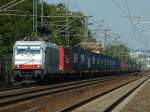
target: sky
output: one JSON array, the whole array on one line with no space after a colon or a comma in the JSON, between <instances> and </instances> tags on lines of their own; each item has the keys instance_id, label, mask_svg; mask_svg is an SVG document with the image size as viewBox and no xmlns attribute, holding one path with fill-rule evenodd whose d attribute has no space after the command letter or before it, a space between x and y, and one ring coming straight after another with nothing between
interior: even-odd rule
<instances>
[{"instance_id":1,"label":"sky","mask_svg":"<svg viewBox=\"0 0 150 112\"><path fill-rule=\"evenodd\" d=\"M94 29L102 23L102 20L105 20L104 25L105 27L109 27L110 28L112 33L115 34L120 35L122 41L129 46L130 49L150 49L150 43L149 45L150 40L150 36L149 38L150 32L150 24L147 23L150 21L150 16L149 18L150 12L150 0L67 0L69 9L73 11L79 11L83 12L86 16L94 16L88 21L93 23L93 25L88 27L90 27L90 29ZM44 0L47 1L49 3L56 3L54 4L60 3L64 3L65 0ZM97 39L98 40L103 38L102 34L101 34L96 37Z\"/></svg>"}]
</instances>

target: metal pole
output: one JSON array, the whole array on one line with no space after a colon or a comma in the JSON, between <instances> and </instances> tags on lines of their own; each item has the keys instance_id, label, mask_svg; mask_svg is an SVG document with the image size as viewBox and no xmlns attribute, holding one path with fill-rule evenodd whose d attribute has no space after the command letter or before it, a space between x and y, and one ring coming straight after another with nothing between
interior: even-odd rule
<instances>
[{"instance_id":1,"label":"metal pole","mask_svg":"<svg viewBox=\"0 0 150 112\"><path fill-rule=\"evenodd\" d=\"M69 47L70 46L70 42L68 41L70 41L69 34L69 17L68 12L69 8L67 4L67 0L65 0L66 12L66 34L67 46Z\"/></svg>"},{"instance_id":2,"label":"metal pole","mask_svg":"<svg viewBox=\"0 0 150 112\"><path fill-rule=\"evenodd\" d=\"M108 29L105 29L104 32L104 50L105 52L103 53L108 54L106 50L108 49L106 49L107 45L107 35Z\"/></svg>"},{"instance_id":3,"label":"metal pole","mask_svg":"<svg viewBox=\"0 0 150 112\"><path fill-rule=\"evenodd\" d=\"M37 7L38 9L37 4L38 6L37 0L33 0L33 17L34 15L33 20L33 32L35 32L35 36L38 37L38 30L37 32L38 28L37 30L37 24L38 20L37 19L38 15L36 14L38 13L37 9L38 11Z\"/></svg>"},{"instance_id":4,"label":"metal pole","mask_svg":"<svg viewBox=\"0 0 150 112\"><path fill-rule=\"evenodd\" d=\"M38 14L37 9L38 11L37 7L38 8L37 4L38 6L37 0L35 0L36 6L35 7L36 11L35 9L36 21L35 25L36 27L36 37L38 37L38 33L37 29L38 31L37 27L38 29L37 23L38 25L37 15L38 17L37 12Z\"/></svg>"},{"instance_id":5,"label":"metal pole","mask_svg":"<svg viewBox=\"0 0 150 112\"><path fill-rule=\"evenodd\" d=\"M35 32L35 0L33 0L33 32Z\"/></svg>"},{"instance_id":6,"label":"metal pole","mask_svg":"<svg viewBox=\"0 0 150 112\"><path fill-rule=\"evenodd\" d=\"M43 27L44 19L43 15L44 17L44 13L43 8L44 8L43 4L43 0L41 0L41 27Z\"/></svg>"},{"instance_id":7,"label":"metal pole","mask_svg":"<svg viewBox=\"0 0 150 112\"><path fill-rule=\"evenodd\" d=\"M106 50L107 44L107 38L108 34L107 34L109 30L110 29L104 29L104 47Z\"/></svg>"},{"instance_id":8,"label":"metal pole","mask_svg":"<svg viewBox=\"0 0 150 112\"><path fill-rule=\"evenodd\" d=\"M88 19L89 18L85 17L85 30L84 34L86 37L87 40L88 38Z\"/></svg>"}]
</instances>

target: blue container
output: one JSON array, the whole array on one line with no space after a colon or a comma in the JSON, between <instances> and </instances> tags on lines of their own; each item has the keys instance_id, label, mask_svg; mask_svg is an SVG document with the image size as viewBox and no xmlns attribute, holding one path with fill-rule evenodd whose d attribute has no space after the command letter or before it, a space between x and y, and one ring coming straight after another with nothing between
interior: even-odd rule
<instances>
[{"instance_id":1,"label":"blue container","mask_svg":"<svg viewBox=\"0 0 150 112\"><path fill-rule=\"evenodd\" d=\"M86 50L85 50L81 48L77 47L73 47L72 50L73 65L73 70L76 71L83 71L87 70L87 59L88 55L87 57L88 53Z\"/></svg>"}]
</instances>

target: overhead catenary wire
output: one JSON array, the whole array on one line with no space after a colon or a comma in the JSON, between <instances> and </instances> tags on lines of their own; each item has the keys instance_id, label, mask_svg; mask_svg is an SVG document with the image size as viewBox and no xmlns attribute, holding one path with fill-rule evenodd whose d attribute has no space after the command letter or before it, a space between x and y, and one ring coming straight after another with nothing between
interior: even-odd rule
<instances>
[{"instance_id":1,"label":"overhead catenary wire","mask_svg":"<svg viewBox=\"0 0 150 112\"><path fill-rule=\"evenodd\" d=\"M126 0L124 0L126 5L129 17L129 19L131 23L131 25L133 29L133 34L135 37L136 39L136 26L133 21L130 9L128 3L128 1Z\"/></svg>"},{"instance_id":2,"label":"overhead catenary wire","mask_svg":"<svg viewBox=\"0 0 150 112\"><path fill-rule=\"evenodd\" d=\"M130 15L128 17L131 23L131 25L133 29L133 34L135 37L136 39L136 26L133 21L131 14L130 7L129 9L128 1L127 0L123 0L125 1L125 4L127 8L127 12L122 9L118 3L114 0L111 1L115 4L115 5L118 9L119 7L119 9L123 14L124 15Z\"/></svg>"},{"instance_id":3,"label":"overhead catenary wire","mask_svg":"<svg viewBox=\"0 0 150 112\"><path fill-rule=\"evenodd\" d=\"M148 44L147 43L149 40L149 32L147 32L149 28L146 28L145 24L144 24L141 22L142 20L149 21L150 18L147 17L148 16L150 15L150 11L149 13L147 9L146 11L141 5L142 5L140 1L138 0L136 0L136 2L133 0L132 3L134 6L134 8L135 6L137 10L139 10L143 15L144 13L146 17L141 17L139 16L140 17L136 17L139 21L138 25L139 23L140 25L140 21L142 25L143 24L141 29L141 27L137 27L138 29L138 35L139 39L138 37L139 42L142 42L144 44L145 48L148 48ZM141 39L142 38L144 39Z\"/></svg>"},{"instance_id":4,"label":"overhead catenary wire","mask_svg":"<svg viewBox=\"0 0 150 112\"><path fill-rule=\"evenodd\" d=\"M26 0L22 0L20 1L15 3L7 7L0 10L0 12L2 12L15 6L25 1Z\"/></svg>"},{"instance_id":5,"label":"overhead catenary wire","mask_svg":"<svg viewBox=\"0 0 150 112\"><path fill-rule=\"evenodd\" d=\"M134 25L134 24L131 14L130 9L128 3L128 1L126 0L125 1L128 12L129 18L131 23Z\"/></svg>"},{"instance_id":6,"label":"overhead catenary wire","mask_svg":"<svg viewBox=\"0 0 150 112\"><path fill-rule=\"evenodd\" d=\"M62 27L57 30L51 34L47 36L49 37L46 39L48 39L53 36L62 32L72 27L74 27L70 25L75 22L77 19L76 17L76 19L71 21L71 23L69 23L69 27ZM80 19L81 19L81 18L80 17Z\"/></svg>"},{"instance_id":7,"label":"overhead catenary wire","mask_svg":"<svg viewBox=\"0 0 150 112\"><path fill-rule=\"evenodd\" d=\"M118 3L114 0L112 0L112 1L117 8L125 15L126 15L126 11L123 10L125 9L122 9Z\"/></svg>"},{"instance_id":8,"label":"overhead catenary wire","mask_svg":"<svg viewBox=\"0 0 150 112\"><path fill-rule=\"evenodd\" d=\"M7 12L16 12L27 13L31 13L28 11L16 10L4 10Z\"/></svg>"},{"instance_id":9,"label":"overhead catenary wire","mask_svg":"<svg viewBox=\"0 0 150 112\"><path fill-rule=\"evenodd\" d=\"M25 15L21 14L0 14L0 16L5 16L3 15L8 16L14 16L27 17L37 17L34 15L27 15L23 14ZM57 30L53 33L52 34L52 35L48 35L48 37L49 39L49 36L52 36L57 34L62 32L63 31L60 32L60 30L62 30L65 31L63 29L65 28L63 27ZM49 18L53 17L52 18L54 17L63 18L61 17L65 18L62 16L43 16L45 18ZM83 18L83 16L68 16L71 17L75 17L77 19ZM73 20L72 24L74 22ZM41 16L37 16L40 17L41 17ZM64 22L65 22L65 21L64 20Z\"/></svg>"},{"instance_id":10,"label":"overhead catenary wire","mask_svg":"<svg viewBox=\"0 0 150 112\"><path fill-rule=\"evenodd\" d=\"M150 12L147 10L143 9L143 7L139 6L138 3L141 5L141 3L137 0L136 1L136 2L133 0L131 1L135 3L132 4L136 7L137 7L137 9L143 13L145 13L147 16L147 14L150 15Z\"/></svg>"},{"instance_id":11,"label":"overhead catenary wire","mask_svg":"<svg viewBox=\"0 0 150 112\"><path fill-rule=\"evenodd\" d=\"M14 14L6 13L8 14L3 13L1 14L0 12L0 16L14 16L27 17L35 17L35 15L21 14ZM45 18L64 18L64 16L42 16ZM70 16L68 17L77 18L82 18L84 16ZM37 17L41 17L39 14Z\"/></svg>"},{"instance_id":12,"label":"overhead catenary wire","mask_svg":"<svg viewBox=\"0 0 150 112\"><path fill-rule=\"evenodd\" d=\"M8 7L4 7L3 5L4 8L0 10L0 12L4 12L7 11L14 12L12 11L17 12L17 10L7 10L9 9L25 1L26 0L20 0L22 1L14 2L17 0L12 0L14 1L5 5L6 6ZM40 16L33 14L34 15L30 14L32 15L26 14L15 14L1 13L0 16L6 15L7 17L7 15L11 16L15 16L28 17L42 17L46 18L57 17L55 16L44 16L42 15ZM60 29L49 36L54 35L68 29L72 27L72 26L69 27L64 29L64 27ZM77 16L74 18L76 18L75 22L76 20L81 18L81 16ZM73 22L69 23L68 25L72 24L74 21L73 19ZM71 17L75 17L73 16L69 16L68 14L68 18ZM56 16L61 18L63 16ZM65 20L64 22L66 22Z\"/></svg>"},{"instance_id":13,"label":"overhead catenary wire","mask_svg":"<svg viewBox=\"0 0 150 112\"><path fill-rule=\"evenodd\" d=\"M8 6L14 3L15 2L17 1L15 0L12 1L0 7L0 9L6 8Z\"/></svg>"}]
</instances>

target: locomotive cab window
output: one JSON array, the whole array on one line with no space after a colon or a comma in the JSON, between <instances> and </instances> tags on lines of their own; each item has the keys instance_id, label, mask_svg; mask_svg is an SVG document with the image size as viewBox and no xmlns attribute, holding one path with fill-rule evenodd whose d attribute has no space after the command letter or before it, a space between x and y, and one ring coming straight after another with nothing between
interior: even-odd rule
<instances>
[{"instance_id":1,"label":"locomotive cab window","mask_svg":"<svg viewBox=\"0 0 150 112\"><path fill-rule=\"evenodd\" d=\"M16 54L23 54L27 52L28 50L28 46L17 46L16 49Z\"/></svg>"},{"instance_id":2,"label":"locomotive cab window","mask_svg":"<svg viewBox=\"0 0 150 112\"><path fill-rule=\"evenodd\" d=\"M35 54L40 54L40 48L41 50L40 46L30 46L30 53Z\"/></svg>"},{"instance_id":3,"label":"locomotive cab window","mask_svg":"<svg viewBox=\"0 0 150 112\"><path fill-rule=\"evenodd\" d=\"M16 49L16 53L19 54L25 54L29 53L34 54L40 54L40 48L41 50L40 46L25 46L21 45L23 46L17 46Z\"/></svg>"}]
</instances>

